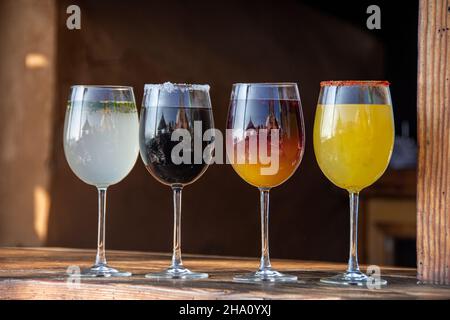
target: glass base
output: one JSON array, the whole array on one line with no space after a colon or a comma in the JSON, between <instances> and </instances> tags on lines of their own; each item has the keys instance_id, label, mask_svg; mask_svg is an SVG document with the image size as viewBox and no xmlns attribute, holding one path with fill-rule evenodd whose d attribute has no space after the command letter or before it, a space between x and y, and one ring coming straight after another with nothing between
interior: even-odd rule
<instances>
[{"instance_id":1,"label":"glass base","mask_svg":"<svg viewBox=\"0 0 450 320\"><path fill-rule=\"evenodd\" d=\"M271 269L264 270L259 270L253 273L246 274L240 275L236 275L233 279L233 281L238 282L245 282L249 283L262 282L297 282L298 277L293 275L285 274L279 272Z\"/></svg>"},{"instance_id":2,"label":"glass base","mask_svg":"<svg viewBox=\"0 0 450 320\"><path fill-rule=\"evenodd\" d=\"M186 268L181 266L176 268L172 267L169 268L164 271L160 272L146 274L145 277L150 279L165 280L175 279L192 280L203 279L208 278L209 275L207 273L203 273L193 272Z\"/></svg>"},{"instance_id":3,"label":"glass base","mask_svg":"<svg viewBox=\"0 0 450 320\"><path fill-rule=\"evenodd\" d=\"M320 279L320 282L328 284L336 285L351 286L366 286L368 287L378 285L386 285L387 281L383 279L374 279L359 271L354 272L346 272L342 274L339 274L335 276Z\"/></svg>"},{"instance_id":4,"label":"glass base","mask_svg":"<svg viewBox=\"0 0 450 320\"><path fill-rule=\"evenodd\" d=\"M123 272L108 266L109 265L95 265L91 267L92 268L82 270L80 274L80 277L90 278L95 277L128 277L132 275L132 273L128 272Z\"/></svg>"}]
</instances>

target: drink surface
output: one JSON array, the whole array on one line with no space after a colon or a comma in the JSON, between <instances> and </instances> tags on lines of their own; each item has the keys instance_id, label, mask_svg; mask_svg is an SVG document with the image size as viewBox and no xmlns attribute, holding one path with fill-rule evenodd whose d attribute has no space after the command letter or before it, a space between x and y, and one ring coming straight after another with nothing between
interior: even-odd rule
<instances>
[{"instance_id":1,"label":"drink surface","mask_svg":"<svg viewBox=\"0 0 450 320\"><path fill-rule=\"evenodd\" d=\"M64 143L65 154L70 167L77 176L85 183L101 187L105 187L117 183L127 176L135 164L139 150L138 139L138 117L135 104L131 102L96 102L77 101L69 103L66 113Z\"/></svg>"},{"instance_id":2,"label":"drink surface","mask_svg":"<svg viewBox=\"0 0 450 320\"><path fill-rule=\"evenodd\" d=\"M227 153L233 168L243 180L254 186L267 188L277 186L283 183L295 172L301 161L304 149L304 130L300 104L299 100L281 100L256 99L252 100L231 100L227 128L233 130L231 142L227 138ZM261 145L266 136L259 134L261 129L266 129L268 133L266 145L268 150L262 150L273 161L278 161L278 169L272 174L263 174L262 169L272 167L260 159ZM256 133L257 148L252 148L251 135ZM269 130L277 130L278 136L278 141L272 137Z\"/></svg>"},{"instance_id":3,"label":"drink surface","mask_svg":"<svg viewBox=\"0 0 450 320\"><path fill-rule=\"evenodd\" d=\"M314 149L318 164L327 178L339 187L353 192L357 192L374 183L384 172L388 166L394 143L394 127L392 109L391 105L351 104L338 104L334 105L317 105L314 127Z\"/></svg>"},{"instance_id":4,"label":"drink surface","mask_svg":"<svg viewBox=\"0 0 450 320\"><path fill-rule=\"evenodd\" d=\"M142 108L140 123L140 153L147 170L160 182L167 185L181 184L182 185L190 184L199 178L206 170L208 165L203 158L203 153L209 142L203 140L203 135L205 131L214 127L213 122L212 110L210 108L194 107L181 108L179 107L163 106L161 107L148 107ZM180 163L174 162L172 158L172 149L182 141L172 141L172 133L177 129L186 129L190 134L191 139L187 146L191 149L189 163L184 162ZM196 162L194 156L194 144L196 138L200 142L200 146L201 160ZM201 130L197 133L194 129L194 125L201 126ZM182 153L176 152L175 155L183 155Z\"/></svg>"}]
</instances>

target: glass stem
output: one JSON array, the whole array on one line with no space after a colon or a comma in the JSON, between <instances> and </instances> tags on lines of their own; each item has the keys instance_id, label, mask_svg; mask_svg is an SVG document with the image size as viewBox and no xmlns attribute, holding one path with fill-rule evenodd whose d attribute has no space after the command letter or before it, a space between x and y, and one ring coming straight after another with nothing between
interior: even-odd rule
<instances>
[{"instance_id":1,"label":"glass stem","mask_svg":"<svg viewBox=\"0 0 450 320\"><path fill-rule=\"evenodd\" d=\"M174 215L173 243L173 248L172 263L171 268L176 269L182 267L181 248L181 207L182 191L183 185L173 185L172 187L173 193Z\"/></svg>"},{"instance_id":2,"label":"glass stem","mask_svg":"<svg viewBox=\"0 0 450 320\"><path fill-rule=\"evenodd\" d=\"M269 254L269 194L270 188L259 188L260 192L260 199L261 221L261 255L260 266L259 270L262 271L271 269L271 266Z\"/></svg>"},{"instance_id":3,"label":"glass stem","mask_svg":"<svg viewBox=\"0 0 450 320\"><path fill-rule=\"evenodd\" d=\"M349 192L350 208L350 251L349 256L348 267L347 272L359 272L359 267L357 254L358 252L358 215L359 193L357 192Z\"/></svg>"},{"instance_id":4,"label":"glass stem","mask_svg":"<svg viewBox=\"0 0 450 320\"><path fill-rule=\"evenodd\" d=\"M98 190L98 236L97 251L95 264L96 266L103 265L107 265L105 250L105 229L106 207L106 199L107 187L99 187Z\"/></svg>"}]
</instances>

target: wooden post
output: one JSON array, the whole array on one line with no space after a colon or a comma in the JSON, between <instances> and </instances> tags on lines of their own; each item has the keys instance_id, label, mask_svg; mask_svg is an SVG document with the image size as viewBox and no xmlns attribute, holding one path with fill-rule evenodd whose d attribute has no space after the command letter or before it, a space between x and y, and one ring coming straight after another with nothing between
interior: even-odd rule
<instances>
[{"instance_id":1,"label":"wooden post","mask_svg":"<svg viewBox=\"0 0 450 320\"><path fill-rule=\"evenodd\" d=\"M42 245L46 242L50 207L50 187L51 169L49 164L52 148L52 132L55 84L56 76L55 71L57 23L56 0L0 0L0 86L2 94L0 101L0 170L1 174L0 193L0 246Z\"/></svg>"},{"instance_id":2,"label":"wooden post","mask_svg":"<svg viewBox=\"0 0 450 320\"><path fill-rule=\"evenodd\" d=\"M419 159L417 197L417 251L418 279L423 282L442 284L450 284L450 274L449 270L450 260L450 29L450 0L420 0L419 17L419 53L418 76L418 129Z\"/></svg>"}]
</instances>

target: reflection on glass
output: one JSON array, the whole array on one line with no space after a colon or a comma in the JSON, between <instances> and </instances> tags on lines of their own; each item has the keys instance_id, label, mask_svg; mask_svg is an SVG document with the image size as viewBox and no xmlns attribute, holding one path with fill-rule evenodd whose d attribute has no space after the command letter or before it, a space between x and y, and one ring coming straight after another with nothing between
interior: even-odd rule
<instances>
[{"instance_id":1,"label":"reflection on glass","mask_svg":"<svg viewBox=\"0 0 450 320\"><path fill-rule=\"evenodd\" d=\"M240 282L254 282L267 281L271 282L284 281L297 281L297 276L284 274L272 269L269 256L268 226L269 212L269 190L283 183L292 176L300 164L304 149L304 127L302 110L297 85L288 83L272 84L254 84L234 84L232 92L228 116L227 129L231 130L231 139L227 139L227 153L233 168L243 180L258 188L260 192L262 248L260 267L258 271L253 273L235 276L234 280Z\"/></svg>"},{"instance_id":2,"label":"reflection on glass","mask_svg":"<svg viewBox=\"0 0 450 320\"><path fill-rule=\"evenodd\" d=\"M66 158L71 169L85 183L95 186L98 190L99 202L99 218L97 256L94 266L82 272L82 276L102 277L115 276L130 276L130 272L121 272L107 265L105 253L105 232L106 192L108 187L119 182L128 175L135 163L139 149L138 142L138 118L132 87L84 86L73 86L71 90L65 118L64 135L64 149Z\"/></svg>"},{"instance_id":3,"label":"reflection on glass","mask_svg":"<svg viewBox=\"0 0 450 320\"><path fill-rule=\"evenodd\" d=\"M314 125L314 148L317 161L322 171L329 180L339 187L348 191L350 198L350 254L347 272L343 274L320 280L325 283L348 285L366 285L369 278L359 270L357 255L357 241L358 197L361 190L369 186L379 179L388 166L394 142L394 125L391 100L388 83L383 81L329 81L321 83L321 88ZM379 284L386 284L386 281L381 279Z\"/></svg>"},{"instance_id":4,"label":"reflection on glass","mask_svg":"<svg viewBox=\"0 0 450 320\"><path fill-rule=\"evenodd\" d=\"M171 187L173 191L174 213L174 230L172 263L169 268L161 272L147 274L146 278L159 279L199 279L209 277L206 273L193 272L183 266L181 255L181 198L182 190L185 186L194 182L207 170L212 149L208 148L209 142L202 140L206 131L214 127L209 91L209 85L194 85L165 83L160 85L146 85L140 121L140 151L144 164L151 175L161 183Z\"/></svg>"}]
</instances>

